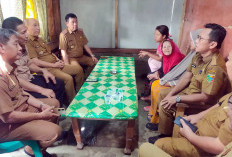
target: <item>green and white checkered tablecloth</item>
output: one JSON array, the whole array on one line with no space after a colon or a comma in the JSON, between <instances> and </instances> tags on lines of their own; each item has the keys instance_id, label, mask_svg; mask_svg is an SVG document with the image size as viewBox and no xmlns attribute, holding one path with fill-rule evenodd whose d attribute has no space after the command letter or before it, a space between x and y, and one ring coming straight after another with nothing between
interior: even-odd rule
<instances>
[{"instance_id":1,"label":"green and white checkered tablecloth","mask_svg":"<svg viewBox=\"0 0 232 157\"><path fill-rule=\"evenodd\" d=\"M121 57L107 56L106 58L102 57L97 64L91 73L89 78L97 78L99 82L85 82L82 87L69 106L66 111L66 116L69 117L83 118L102 119L133 119L137 118L137 93L135 75L134 57ZM108 90L115 88L123 88L123 98L121 102L116 102L118 101L113 100L111 104L105 104L104 97ZM118 74L111 74L110 71L112 70L116 70Z\"/></svg>"}]
</instances>

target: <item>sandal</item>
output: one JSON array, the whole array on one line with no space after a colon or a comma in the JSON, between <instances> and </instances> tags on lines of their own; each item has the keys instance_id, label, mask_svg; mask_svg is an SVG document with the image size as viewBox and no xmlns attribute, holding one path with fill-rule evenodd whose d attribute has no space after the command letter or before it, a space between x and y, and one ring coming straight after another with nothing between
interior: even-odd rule
<instances>
[{"instance_id":1,"label":"sandal","mask_svg":"<svg viewBox=\"0 0 232 157\"><path fill-rule=\"evenodd\" d=\"M151 107L150 106L147 106L143 107L144 111L149 112Z\"/></svg>"},{"instance_id":2,"label":"sandal","mask_svg":"<svg viewBox=\"0 0 232 157\"><path fill-rule=\"evenodd\" d=\"M148 96L144 96L140 98L141 100L146 101L150 101L151 100L150 95Z\"/></svg>"},{"instance_id":3,"label":"sandal","mask_svg":"<svg viewBox=\"0 0 232 157\"><path fill-rule=\"evenodd\" d=\"M31 157L35 157L34 152L33 154L29 153L26 149L26 147L30 147L29 146L25 146L24 149L25 154L26 154Z\"/></svg>"},{"instance_id":4,"label":"sandal","mask_svg":"<svg viewBox=\"0 0 232 157\"><path fill-rule=\"evenodd\" d=\"M152 131L158 131L158 124L151 123L147 123L146 126L146 128Z\"/></svg>"},{"instance_id":5,"label":"sandal","mask_svg":"<svg viewBox=\"0 0 232 157\"><path fill-rule=\"evenodd\" d=\"M147 120L150 122L152 118L152 115L148 114L147 116Z\"/></svg>"}]
</instances>

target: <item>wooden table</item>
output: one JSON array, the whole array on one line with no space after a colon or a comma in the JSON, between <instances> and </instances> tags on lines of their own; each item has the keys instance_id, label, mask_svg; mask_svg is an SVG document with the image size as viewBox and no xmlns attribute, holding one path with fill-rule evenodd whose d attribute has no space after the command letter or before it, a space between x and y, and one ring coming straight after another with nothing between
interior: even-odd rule
<instances>
[{"instance_id":1,"label":"wooden table","mask_svg":"<svg viewBox=\"0 0 232 157\"><path fill-rule=\"evenodd\" d=\"M77 119L102 120L124 120L128 121L126 133L126 146L124 150L124 154L131 154L131 150L134 134L135 120L137 117L137 103L138 105L137 97L137 93L135 75L134 57L123 57L105 56L100 59L98 63L93 70L88 78L96 78L99 80L96 82L85 82L82 87L69 106L66 111L66 116L72 118L72 126L73 130L77 143L77 149L83 149L83 144L81 140L79 124ZM108 90L115 88L119 88L123 89L123 99L119 102L115 100L111 100L111 104L105 104L104 97ZM112 70L116 70L117 74L111 74L110 71Z\"/></svg>"}]
</instances>

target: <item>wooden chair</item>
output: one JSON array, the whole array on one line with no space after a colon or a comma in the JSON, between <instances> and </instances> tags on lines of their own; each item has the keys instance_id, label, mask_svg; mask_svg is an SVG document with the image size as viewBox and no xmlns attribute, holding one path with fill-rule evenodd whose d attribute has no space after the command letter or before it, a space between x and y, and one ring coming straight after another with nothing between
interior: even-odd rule
<instances>
[{"instance_id":1,"label":"wooden chair","mask_svg":"<svg viewBox=\"0 0 232 157\"><path fill-rule=\"evenodd\" d=\"M12 141L0 143L0 154L2 154L12 152L18 149L28 145L29 146L31 147L35 155L35 157L43 157L43 156L41 152L40 148L37 142L37 141L30 140L26 140L24 141Z\"/></svg>"},{"instance_id":2,"label":"wooden chair","mask_svg":"<svg viewBox=\"0 0 232 157\"><path fill-rule=\"evenodd\" d=\"M216 156L217 157L231 157L232 155L232 142L228 144L225 148L223 152Z\"/></svg>"}]
</instances>

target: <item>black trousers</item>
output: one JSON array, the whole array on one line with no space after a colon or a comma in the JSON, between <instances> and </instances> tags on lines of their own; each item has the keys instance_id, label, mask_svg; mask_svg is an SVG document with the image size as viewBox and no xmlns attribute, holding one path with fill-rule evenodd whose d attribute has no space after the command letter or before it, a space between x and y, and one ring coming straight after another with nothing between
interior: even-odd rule
<instances>
[{"instance_id":1,"label":"black trousers","mask_svg":"<svg viewBox=\"0 0 232 157\"><path fill-rule=\"evenodd\" d=\"M65 88L64 82L61 80L56 78L56 84L53 83L52 80L49 80L49 83L46 83L46 81L42 75L34 75L34 77L30 82L36 85L40 86L44 88L52 89L54 92L58 101L60 102L60 106L62 106L64 104ZM29 93L36 98L47 98L47 97L41 94L40 93L27 91Z\"/></svg>"}]
</instances>

